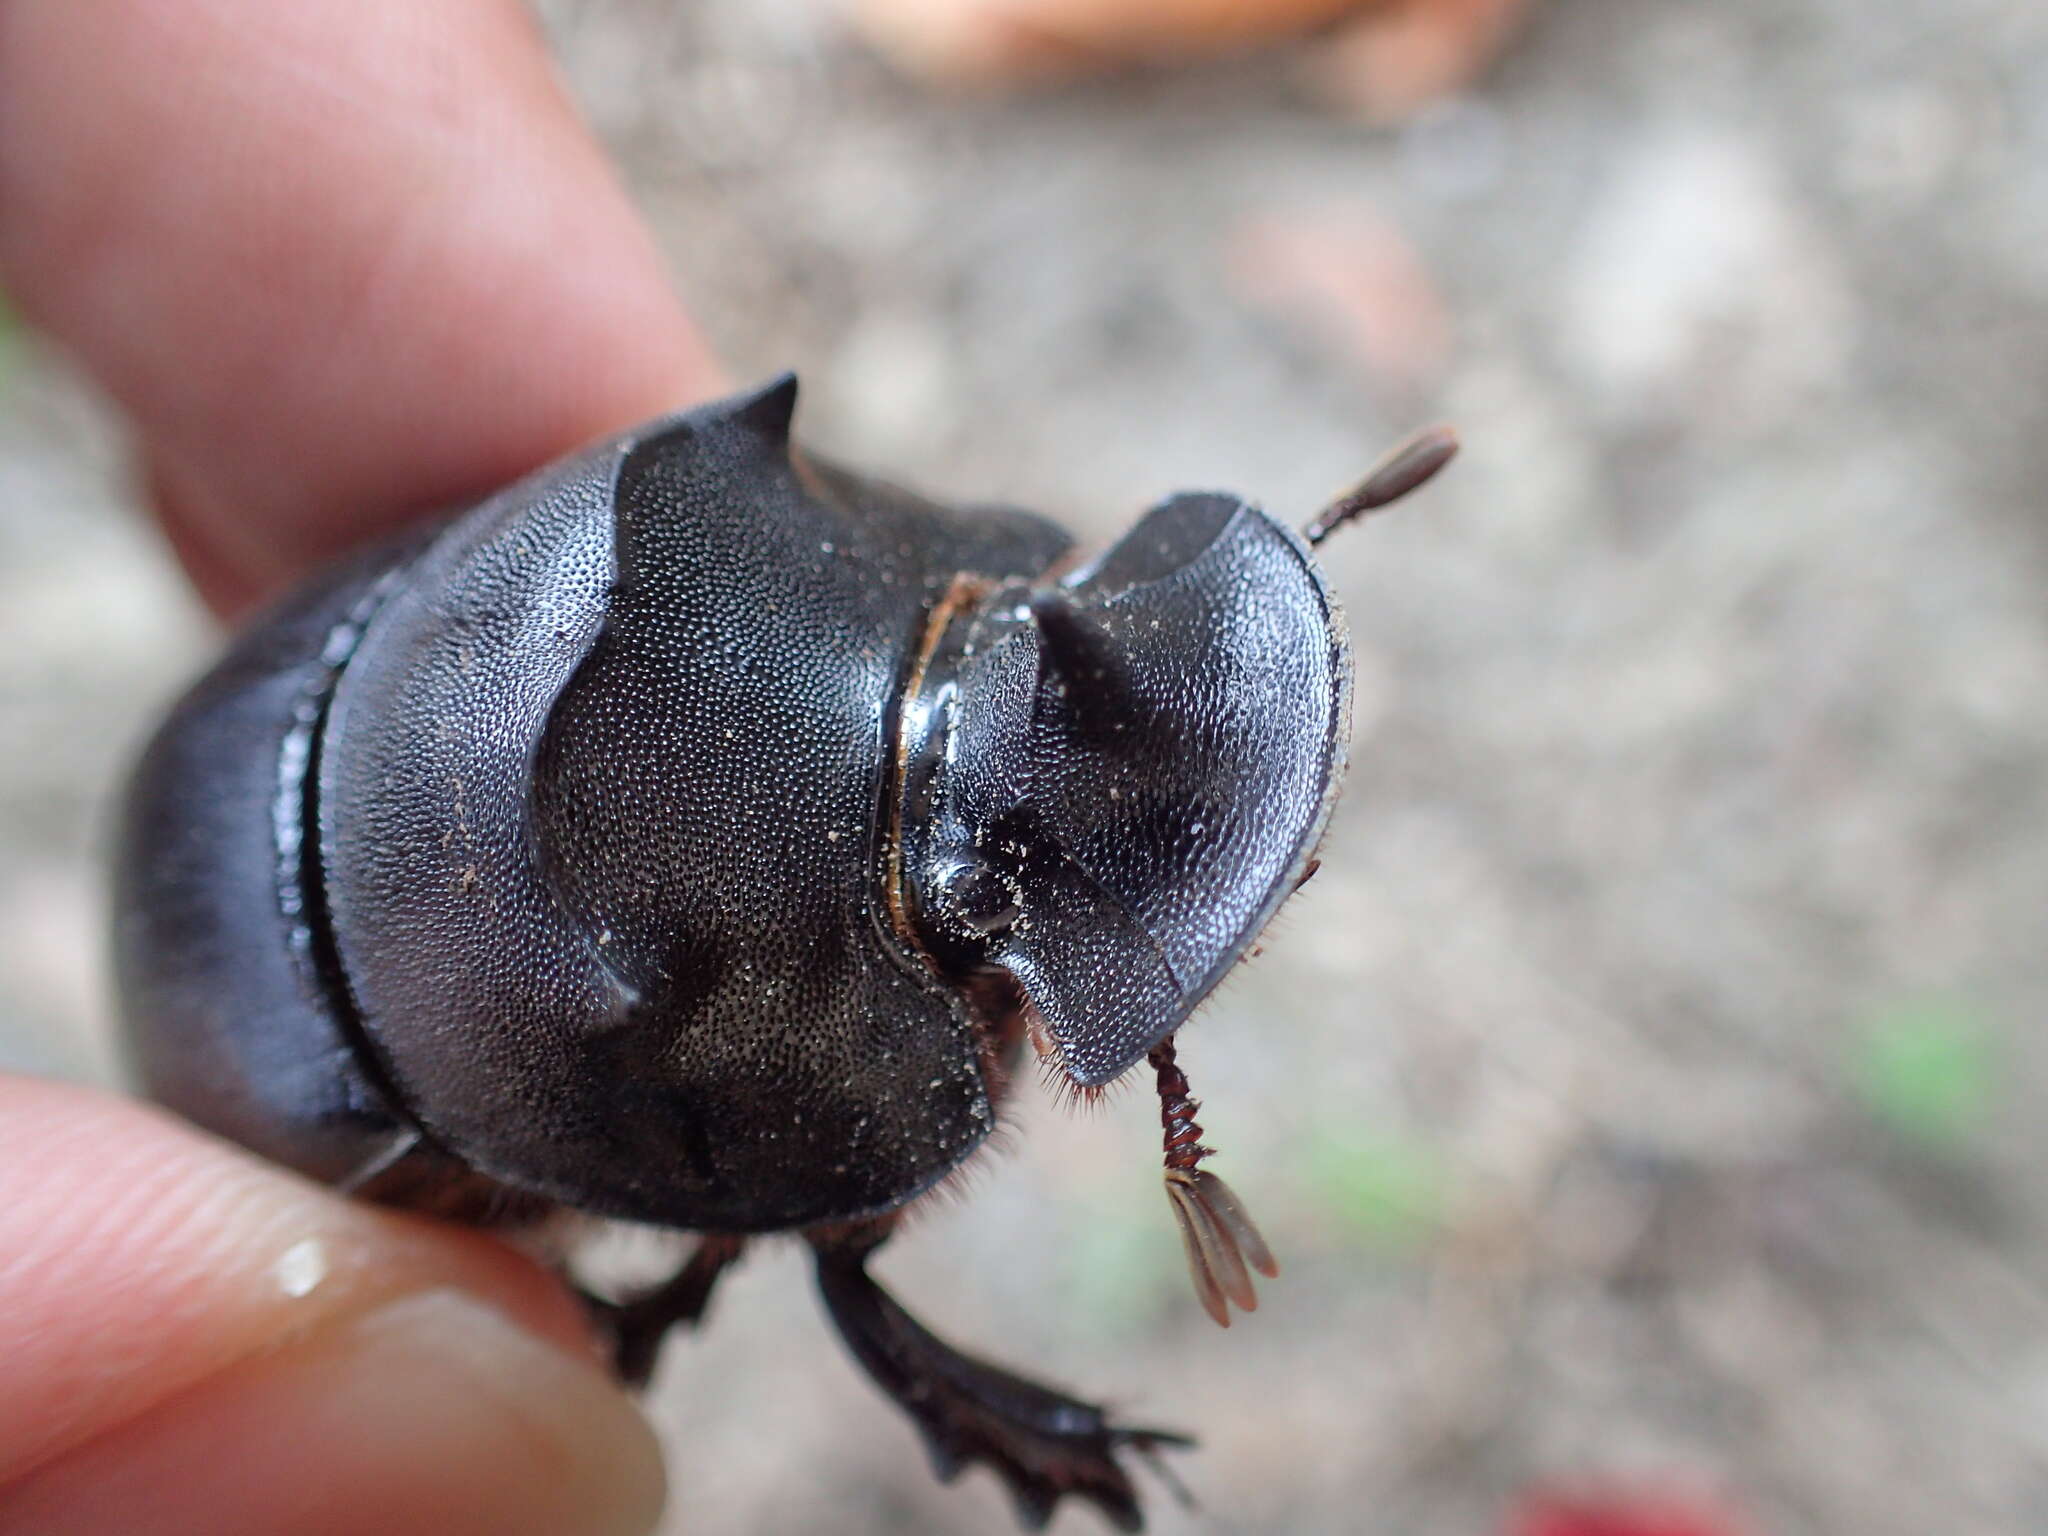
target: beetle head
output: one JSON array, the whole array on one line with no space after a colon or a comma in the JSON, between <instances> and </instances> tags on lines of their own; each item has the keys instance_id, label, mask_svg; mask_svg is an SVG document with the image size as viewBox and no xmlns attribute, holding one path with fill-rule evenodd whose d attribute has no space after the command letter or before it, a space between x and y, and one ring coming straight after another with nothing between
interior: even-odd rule
<instances>
[{"instance_id":1,"label":"beetle head","mask_svg":"<svg viewBox=\"0 0 2048 1536\"><path fill-rule=\"evenodd\" d=\"M1172 1033L1240 957L1306 869L1344 769L1350 666L1342 619L1303 538L1234 496L1189 493L1164 502L1093 566L1052 588L959 581L931 622L908 690L898 745L897 884L920 944L948 971L996 966L1016 978L1065 1074L1084 1087L1114 1079Z\"/></svg>"}]
</instances>

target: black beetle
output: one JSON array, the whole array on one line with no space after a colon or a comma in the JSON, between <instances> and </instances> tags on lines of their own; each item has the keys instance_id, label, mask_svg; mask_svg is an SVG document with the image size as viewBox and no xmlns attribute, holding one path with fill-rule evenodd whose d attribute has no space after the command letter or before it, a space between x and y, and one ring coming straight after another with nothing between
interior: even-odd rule
<instances>
[{"instance_id":1,"label":"black beetle","mask_svg":"<svg viewBox=\"0 0 2048 1536\"><path fill-rule=\"evenodd\" d=\"M686 1268L652 1294L595 1307L629 1381L645 1381L666 1328L696 1318L749 1235L795 1229L811 1241L826 1307L861 1365L918 1423L942 1477L977 1459L993 1465L1034 1527L1069 1493L1135 1530L1142 1517L1119 1452L1181 1443L952 1351L913 1321L864 1269L907 1205L944 1179L986 1139L1027 1037L1053 1072L1086 1091L1151 1058L1162 1097L1168 1188L1203 1304L1222 1323L1274 1262L1230 1190L1208 1172L1172 1035L1308 873L1345 762L1350 665L1343 624L1308 545L1433 474L1453 446L1444 433L1419 438L1300 536L1234 496L1176 495L1094 563L1061 577L1069 536L1036 515L1008 508L947 509L794 450L795 380L653 423L539 472L446 525L316 578L249 630L177 706L142 758L129 792L116 879L116 960L127 1029L147 1092L196 1121L287 1165L369 1197L508 1228L565 1207L702 1234Z\"/></svg>"}]
</instances>

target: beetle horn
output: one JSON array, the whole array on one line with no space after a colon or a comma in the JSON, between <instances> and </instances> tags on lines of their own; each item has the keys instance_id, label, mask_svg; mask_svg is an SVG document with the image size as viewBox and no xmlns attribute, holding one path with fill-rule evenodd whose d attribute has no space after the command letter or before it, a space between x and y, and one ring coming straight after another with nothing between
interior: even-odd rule
<instances>
[{"instance_id":1,"label":"beetle horn","mask_svg":"<svg viewBox=\"0 0 2048 1536\"><path fill-rule=\"evenodd\" d=\"M1315 516L1302 532L1310 546L1318 546L1346 524L1397 501L1422 486L1446 466L1461 446L1454 430L1447 426L1435 426L1416 432L1384 456L1354 489L1343 495Z\"/></svg>"},{"instance_id":2,"label":"beetle horn","mask_svg":"<svg viewBox=\"0 0 2048 1536\"><path fill-rule=\"evenodd\" d=\"M766 437L786 441L790 436L799 385L797 375L792 371L785 371L748 395L740 397L731 405L730 420L755 428Z\"/></svg>"},{"instance_id":3,"label":"beetle horn","mask_svg":"<svg viewBox=\"0 0 2048 1536\"><path fill-rule=\"evenodd\" d=\"M1021 842L1028 852L1023 923L991 957L1016 975L1045 1018L1068 1075L1085 1087L1110 1082L1178 1027L1243 953L1291 888L1319 836L1343 761L1349 663L1341 623L1323 577L1298 535L1235 496L1193 492L1163 502L1092 566L1032 603L1044 660L1030 712Z\"/></svg>"}]
</instances>

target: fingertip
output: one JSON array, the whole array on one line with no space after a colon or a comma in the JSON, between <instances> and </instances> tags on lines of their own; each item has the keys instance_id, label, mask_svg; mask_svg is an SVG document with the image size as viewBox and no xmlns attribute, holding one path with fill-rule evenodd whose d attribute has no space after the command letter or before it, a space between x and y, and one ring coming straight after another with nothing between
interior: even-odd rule
<instances>
[{"instance_id":1,"label":"fingertip","mask_svg":"<svg viewBox=\"0 0 2048 1536\"><path fill-rule=\"evenodd\" d=\"M88 1442L220 1372L408 1296L443 1290L467 1294L556 1353L594 1361L594 1344L578 1303L538 1264L485 1234L350 1202L140 1104L66 1085L0 1076L0 1317L8 1368L0 1373L0 1483Z\"/></svg>"},{"instance_id":2,"label":"fingertip","mask_svg":"<svg viewBox=\"0 0 2048 1536\"><path fill-rule=\"evenodd\" d=\"M169 8L148 0L17 0L0 8L0 271L29 314L85 364L136 421L154 471L174 479L183 513L179 546L223 607L241 608L321 561L423 514L481 496L547 459L715 390L716 367L670 286L661 256L600 148L575 115L525 7L508 0L421 5L412 0L205 0Z\"/></svg>"},{"instance_id":3,"label":"fingertip","mask_svg":"<svg viewBox=\"0 0 2048 1536\"><path fill-rule=\"evenodd\" d=\"M659 1519L666 1489L659 1448L644 1419L590 1361L544 1344L470 1293L439 1290L401 1297L242 1360L45 1466L8 1492L0 1536L37 1531L120 1531L130 1536L247 1536L286 1531L298 1536L429 1533L435 1536L645 1536Z\"/></svg>"}]
</instances>

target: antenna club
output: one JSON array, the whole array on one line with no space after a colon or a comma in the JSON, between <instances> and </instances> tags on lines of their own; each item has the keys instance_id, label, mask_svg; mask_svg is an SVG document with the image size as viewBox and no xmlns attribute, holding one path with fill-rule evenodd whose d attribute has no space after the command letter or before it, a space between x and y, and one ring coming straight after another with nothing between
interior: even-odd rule
<instances>
[{"instance_id":1,"label":"antenna club","mask_svg":"<svg viewBox=\"0 0 2048 1536\"><path fill-rule=\"evenodd\" d=\"M1302 530L1310 546L1318 546L1343 526L1408 495L1438 474L1458 452L1461 443L1455 430L1447 425L1436 425L1416 432L1383 457L1355 488L1326 507Z\"/></svg>"}]
</instances>

